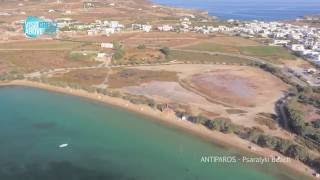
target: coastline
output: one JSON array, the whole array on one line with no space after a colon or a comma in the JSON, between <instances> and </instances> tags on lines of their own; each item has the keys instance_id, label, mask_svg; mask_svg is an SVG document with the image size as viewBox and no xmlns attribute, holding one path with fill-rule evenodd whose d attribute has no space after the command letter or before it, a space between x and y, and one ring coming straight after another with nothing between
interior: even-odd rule
<instances>
[{"instance_id":1,"label":"coastline","mask_svg":"<svg viewBox=\"0 0 320 180\"><path fill-rule=\"evenodd\" d=\"M292 15L291 14L296 11L291 10L290 13L287 14L269 18L270 14L269 12L268 16L257 14L256 12L252 14L248 13L244 13L241 11L237 11L237 9L232 9L234 12L227 14L224 10L222 14L219 10L219 9L224 8L230 8L230 5L229 7L224 4L215 4L216 8L214 9L210 9L209 10L207 6L201 7L203 6L192 7L191 5L187 6L177 5L168 4L154 0L145 0L148 2L155 5L180 9L186 9L190 10L206 12L209 17L213 17L221 21L226 21L230 19L242 21L251 21L256 20L260 21L271 22L275 21L277 22L292 21L296 19L301 17L308 16L320 15L318 11L305 12L304 14L299 14L299 13ZM265 9L261 9L265 12L269 11L273 11L273 14L277 13L277 7L271 7L273 8ZM266 5L270 4L270 2L266 1L265 3L261 3L261 4ZM289 9L293 7L291 7L284 7ZM252 9L248 9L246 12L251 10ZM310 4L308 7L312 7ZM237 5L239 4L235 4L233 5ZM280 11L280 13L284 13L282 12ZM201 2L204 3L206 2Z\"/></svg>"},{"instance_id":2,"label":"coastline","mask_svg":"<svg viewBox=\"0 0 320 180\"><path fill-rule=\"evenodd\" d=\"M90 93L83 90L76 90L69 88L58 87L42 83L23 80L16 80L11 82L5 83L0 83L0 87L3 86L23 86L41 89L85 98L103 103L123 109L145 116L149 117L153 120L157 121L161 123L175 127L193 134L198 136L212 143L229 147L239 150L239 152L243 152L265 157L272 157L277 156L282 158L286 157L279 153L266 148L262 148L247 141L240 138L233 134L224 134L220 132L216 131L212 131L200 125L196 125L191 123L187 121L183 121L179 120L174 114L166 114L155 110L145 105L135 105L123 99L106 96L100 94L94 93ZM308 177L313 178L312 174L314 171L310 168L299 161L291 159L290 163L281 163L281 165L295 171ZM254 147L255 151L248 149L249 145L250 146Z\"/></svg>"}]
</instances>

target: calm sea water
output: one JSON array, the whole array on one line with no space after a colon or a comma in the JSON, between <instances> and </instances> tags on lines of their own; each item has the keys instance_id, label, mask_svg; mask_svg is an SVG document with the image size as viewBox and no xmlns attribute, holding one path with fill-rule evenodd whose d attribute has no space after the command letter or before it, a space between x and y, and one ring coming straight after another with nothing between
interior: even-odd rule
<instances>
[{"instance_id":1,"label":"calm sea water","mask_svg":"<svg viewBox=\"0 0 320 180\"><path fill-rule=\"evenodd\" d=\"M320 14L320 0L152 0L153 2L161 4L173 6L190 8L201 9L209 11L210 15L216 16L222 19L229 19L252 20L273 20L294 19L301 16L313 14Z\"/></svg>"},{"instance_id":2,"label":"calm sea water","mask_svg":"<svg viewBox=\"0 0 320 180\"><path fill-rule=\"evenodd\" d=\"M135 114L84 99L36 89L20 87L0 87L0 180L7 180L206 180L221 179L228 180L239 179L247 180L296 179L304 179L287 171L270 164L265 166L256 165L252 167L244 164L204 164L199 162L202 155L238 155L235 150L229 149L210 143L181 131L158 123ZM57 148L64 143L70 144L65 148Z\"/></svg>"}]
</instances>

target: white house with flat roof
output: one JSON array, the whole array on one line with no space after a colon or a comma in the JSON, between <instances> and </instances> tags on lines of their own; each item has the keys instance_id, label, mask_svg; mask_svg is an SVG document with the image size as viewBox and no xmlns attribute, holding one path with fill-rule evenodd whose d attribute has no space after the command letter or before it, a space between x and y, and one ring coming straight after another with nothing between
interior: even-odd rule
<instances>
[{"instance_id":1,"label":"white house with flat roof","mask_svg":"<svg viewBox=\"0 0 320 180\"><path fill-rule=\"evenodd\" d=\"M174 30L173 26L169 25L161 25L163 26L159 26L158 29L158 30L168 32L166 31L170 31Z\"/></svg>"},{"instance_id":2,"label":"white house with flat roof","mask_svg":"<svg viewBox=\"0 0 320 180\"><path fill-rule=\"evenodd\" d=\"M290 42L290 40L276 40L278 39L274 40L274 43L273 41L272 45L281 46L287 46Z\"/></svg>"},{"instance_id":3,"label":"white house with flat roof","mask_svg":"<svg viewBox=\"0 0 320 180\"><path fill-rule=\"evenodd\" d=\"M303 52L305 49L303 44L292 44L291 46L291 50L295 52Z\"/></svg>"},{"instance_id":4,"label":"white house with flat roof","mask_svg":"<svg viewBox=\"0 0 320 180\"><path fill-rule=\"evenodd\" d=\"M112 48L114 47L113 44L114 43L101 43L101 48L113 49Z\"/></svg>"},{"instance_id":5,"label":"white house with flat roof","mask_svg":"<svg viewBox=\"0 0 320 180\"><path fill-rule=\"evenodd\" d=\"M145 32L150 32L152 29L152 25L142 25L142 30Z\"/></svg>"}]
</instances>

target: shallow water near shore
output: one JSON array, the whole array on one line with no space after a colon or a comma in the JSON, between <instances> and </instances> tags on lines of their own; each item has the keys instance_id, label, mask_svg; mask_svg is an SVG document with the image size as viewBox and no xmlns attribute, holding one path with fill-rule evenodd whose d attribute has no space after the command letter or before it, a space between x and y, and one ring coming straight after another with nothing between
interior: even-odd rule
<instances>
[{"instance_id":1,"label":"shallow water near shore","mask_svg":"<svg viewBox=\"0 0 320 180\"><path fill-rule=\"evenodd\" d=\"M66 180L125 180L157 180L172 179L176 180L239 179L250 180L293 179L304 179L304 178L274 164L261 165L257 164L252 165L237 163L201 163L201 156L215 156L219 155L228 156L241 156L236 150L216 145L176 128L161 124L134 113L86 99L22 86L0 87L0 179L7 180L49 180L53 179ZM59 144L69 144L64 148L59 148Z\"/></svg>"}]
</instances>

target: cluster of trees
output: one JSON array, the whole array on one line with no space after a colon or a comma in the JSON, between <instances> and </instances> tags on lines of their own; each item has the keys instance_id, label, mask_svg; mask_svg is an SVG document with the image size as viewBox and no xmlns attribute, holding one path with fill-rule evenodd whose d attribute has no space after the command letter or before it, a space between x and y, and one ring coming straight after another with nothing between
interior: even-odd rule
<instances>
[{"instance_id":1,"label":"cluster of trees","mask_svg":"<svg viewBox=\"0 0 320 180\"><path fill-rule=\"evenodd\" d=\"M167 59L168 59L171 53L171 51L169 47L164 47L160 49L160 52L164 54Z\"/></svg>"},{"instance_id":2,"label":"cluster of trees","mask_svg":"<svg viewBox=\"0 0 320 180\"><path fill-rule=\"evenodd\" d=\"M24 79L24 76L21 74L15 71L9 71L11 72L7 72L0 74L0 81L6 81L19 80Z\"/></svg>"},{"instance_id":3,"label":"cluster of trees","mask_svg":"<svg viewBox=\"0 0 320 180\"><path fill-rule=\"evenodd\" d=\"M311 97L308 96L304 94L301 94L297 97L299 98L299 102L306 104L309 104L317 108L320 108L320 100L319 98Z\"/></svg>"},{"instance_id":4,"label":"cluster of trees","mask_svg":"<svg viewBox=\"0 0 320 180\"><path fill-rule=\"evenodd\" d=\"M265 71L268 72L282 80L284 82L288 84L293 86L295 88L299 90L297 91L303 91L303 87L302 87L298 84L290 79L292 78L283 73L281 69L272 65L273 64L261 63L255 63L254 66L256 66Z\"/></svg>"},{"instance_id":5,"label":"cluster of trees","mask_svg":"<svg viewBox=\"0 0 320 180\"><path fill-rule=\"evenodd\" d=\"M267 135L261 129L256 127L248 128L233 124L230 119L220 118L214 119L210 119L206 117L200 116L193 116L185 112L176 112L176 115L180 118L184 117L186 120L196 124L201 124L211 130L216 130L225 133L234 133L241 138L248 140L262 147L271 149L276 151L284 155L301 161L310 166L314 168L318 171L320 171L320 165L319 167L320 160L308 154L308 149L305 147L300 145L293 141L284 139L278 137Z\"/></svg>"},{"instance_id":6,"label":"cluster of trees","mask_svg":"<svg viewBox=\"0 0 320 180\"><path fill-rule=\"evenodd\" d=\"M126 95L122 95L122 98L126 100L127 100L133 104L143 104L148 106L152 108L155 108L157 104L156 103L154 100L141 95L136 95L128 94L124 94Z\"/></svg>"},{"instance_id":7,"label":"cluster of trees","mask_svg":"<svg viewBox=\"0 0 320 180\"><path fill-rule=\"evenodd\" d=\"M305 161L307 158L308 153L307 152L307 151L308 150L292 141L273 136L271 136L264 134L257 128L252 128L247 130L247 131L243 136L244 138L249 140L254 143L262 147L269 148L277 151L287 156L298 160Z\"/></svg>"},{"instance_id":8,"label":"cluster of trees","mask_svg":"<svg viewBox=\"0 0 320 180\"><path fill-rule=\"evenodd\" d=\"M257 128L251 128L247 133L245 137L245 138L258 145L262 147L268 148L276 151L286 156L293 158L302 162L318 171L320 171L320 159L311 155L308 153L308 149L305 147L300 145L293 141L280 138L263 134L261 131L256 129Z\"/></svg>"},{"instance_id":9,"label":"cluster of trees","mask_svg":"<svg viewBox=\"0 0 320 180\"><path fill-rule=\"evenodd\" d=\"M289 118L289 125L293 132L299 135L302 135L305 130L306 126L304 118L304 113L300 110L294 106L292 102L289 102L287 106L286 107L286 111Z\"/></svg>"},{"instance_id":10,"label":"cluster of trees","mask_svg":"<svg viewBox=\"0 0 320 180\"><path fill-rule=\"evenodd\" d=\"M182 119L183 118L190 122L191 122L195 124L200 124L211 130L214 130L219 131L225 133L237 133L243 128L240 126L236 125L232 123L230 119L226 118L220 118L212 119L199 115L201 116L196 116L192 115L189 113L178 111L176 111L176 115L177 117Z\"/></svg>"},{"instance_id":11,"label":"cluster of trees","mask_svg":"<svg viewBox=\"0 0 320 180\"><path fill-rule=\"evenodd\" d=\"M119 60L123 58L125 54L125 52L124 48L119 42L115 41L113 43L113 47L115 51L113 55L113 59L115 60Z\"/></svg>"},{"instance_id":12,"label":"cluster of trees","mask_svg":"<svg viewBox=\"0 0 320 180\"><path fill-rule=\"evenodd\" d=\"M293 103L289 103L286 107L286 111L288 116L289 116L289 125L292 131L298 135L312 140L313 141L320 144L320 131L316 128L319 127L320 122L315 122L310 124L305 122L304 115L303 111L293 105ZM312 105L317 108L320 108L320 99L318 98L310 97L306 95L312 92L320 92L320 88L301 87L301 86L292 81L291 79L281 72L281 70L269 64L259 64L258 66L262 69L266 71L271 73L281 79L288 84L292 85L294 87L290 89L290 93L293 97L293 99L295 99L295 96L296 96L299 102ZM290 101L293 102L296 100Z\"/></svg>"},{"instance_id":13,"label":"cluster of trees","mask_svg":"<svg viewBox=\"0 0 320 180\"><path fill-rule=\"evenodd\" d=\"M134 56L129 56L128 58L124 58L125 54L125 49L121 44L116 41L113 42L114 53L112 59L115 61L111 62L115 65L115 64L120 65L129 65L148 64L154 64L155 62L158 63L167 62L171 53L170 48L166 47L164 47L158 50L165 56L165 59L161 57L163 56L157 56L150 58L143 58L141 59ZM139 44L136 49L143 50L147 48L145 44Z\"/></svg>"},{"instance_id":14,"label":"cluster of trees","mask_svg":"<svg viewBox=\"0 0 320 180\"><path fill-rule=\"evenodd\" d=\"M320 150L320 130L316 127L319 127L320 123L320 120L316 121L312 123L306 123L305 121L303 112L297 108L293 105L293 102L289 102L287 106L286 107L286 111L289 118L289 125L293 132L300 136L305 138L308 140L310 140L315 143Z\"/></svg>"},{"instance_id":15,"label":"cluster of trees","mask_svg":"<svg viewBox=\"0 0 320 180\"><path fill-rule=\"evenodd\" d=\"M144 44L139 44L137 47L137 49L143 50L141 49L146 49L146 46Z\"/></svg>"},{"instance_id":16,"label":"cluster of trees","mask_svg":"<svg viewBox=\"0 0 320 180\"><path fill-rule=\"evenodd\" d=\"M320 129L320 119L317 120L312 122L313 127L319 129Z\"/></svg>"}]
</instances>

